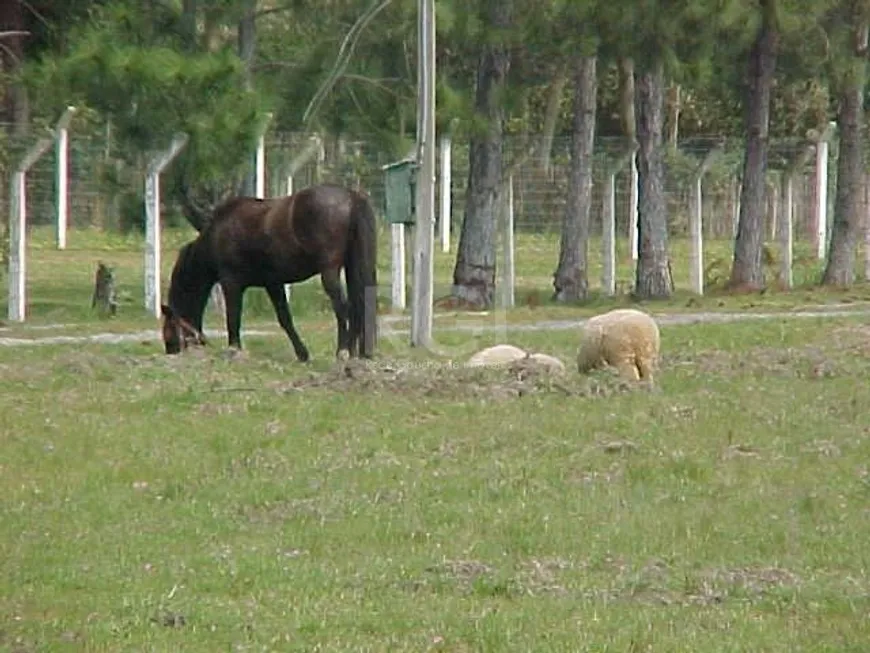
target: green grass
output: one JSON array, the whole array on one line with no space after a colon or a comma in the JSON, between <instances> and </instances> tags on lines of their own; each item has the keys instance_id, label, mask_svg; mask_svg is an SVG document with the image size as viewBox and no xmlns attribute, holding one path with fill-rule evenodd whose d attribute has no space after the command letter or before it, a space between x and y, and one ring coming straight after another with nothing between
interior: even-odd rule
<instances>
[{"instance_id":1,"label":"green grass","mask_svg":"<svg viewBox=\"0 0 870 653\"><path fill-rule=\"evenodd\" d=\"M137 235L126 237L85 229L71 230L66 251L56 251L51 229L37 226L29 236L28 260L27 317L25 325L9 325L8 335L26 335L30 326L71 324L75 327L53 330L76 333L154 328L157 321L143 309L143 239ZM555 305L552 301L552 276L558 257L558 236L518 234L516 259L517 281L517 306L506 318L518 322L586 316L631 302L625 294L634 272L626 240L618 241L618 298L602 297L600 291L600 246L596 239L590 245L591 299L580 305ZM711 310L791 310L801 306L821 304L855 304L870 301L870 285L863 282L844 290L827 290L816 287L822 266L811 254L808 243L798 242L795 254L795 289L790 292L771 291L747 296L731 296L712 289L701 299L688 292L688 242L676 238L671 244L676 293L670 301L646 303L645 307L652 312ZM115 266L122 301L119 318L109 321L98 319L90 307L93 277L98 259ZM329 325L333 320L328 300L317 277L295 287L292 303L293 316L306 328L308 324ZM242 328L257 325L276 326L271 306L263 289L251 289L246 293ZM195 235L192 229L176 229L163 232L162 283L164 298L178 247ZM449 295L457 243L455 238L452 250L446 254L436 248L435 275L435 298ZM730 269L731 241L709 241L704 255L713 277L724 278ZM386 312L390 310L390 250L387 230L382 230L379 254L379 293ZM206 326L222 327L215 314L206 316ZM0 285L0 306L6 307L6 282ZM411 275L409 271L408 296L410 301Z\"/></svg>"},{"instance_id":2,"label":"green grass","mask_svg":"<svg viewBox=\"0 0 870 653\"><path fill-rule=\"evenodd\" d=\"M220 347L179 357L161 356L156 342L106 346L0 348L0 570L0 649L14 651L616 651L723 652L866 651L870 646L867 507L870 496L870 386L867 381L868 331L859 320L807 318L724 325L662 326L663 364L656 391L628 389L605 372L553 381L498 371L401 366L425 355L385 340L378 365L339 374L329 361L335 335L327 328L306 331L316 361L297 365L284 338L246 338L247 356L227 358ZM572 360L577 332L519 332L510 342ZM440 334L442 346L458 353L493 343L494 335Z\"/></svg>"}]
</instances>

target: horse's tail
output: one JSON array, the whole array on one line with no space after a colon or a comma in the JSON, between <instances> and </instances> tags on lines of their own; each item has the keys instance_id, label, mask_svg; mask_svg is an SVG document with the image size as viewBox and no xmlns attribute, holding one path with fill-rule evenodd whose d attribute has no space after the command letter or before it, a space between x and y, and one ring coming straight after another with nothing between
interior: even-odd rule
<instances>
[{"instance_id":1,"label":"horse's tail","mask_svg":"<svg viewBox=\"0 0 870 653\"><path fill-rule=\"evenodd\" d=\"M360 357L371 358L374 352L377 340L377 236L375 216L370 203L366 197L358 196L354 198L349 242L345 262L345 272L350 310L349 324L351 335L358 335Z\"/></svg>"}]
</instances>

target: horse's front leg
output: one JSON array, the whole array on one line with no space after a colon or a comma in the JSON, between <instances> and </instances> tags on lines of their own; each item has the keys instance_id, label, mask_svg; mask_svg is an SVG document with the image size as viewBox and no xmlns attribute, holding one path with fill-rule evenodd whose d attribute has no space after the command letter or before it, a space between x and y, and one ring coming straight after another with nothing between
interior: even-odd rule
<instances>
[{"instance_id":1,"label":"horse's front leg","mask_svg":"<svg viewBox=\"0 0 870 653\"><path fill-rule=\"evenodd\" d=\"M266 285L266 290L274 308L279 323L289 338L293 346L298 360L302 362L307 362L310 356L308 351L295 328L286 295L282 284Z\"/></svg>"},{"instance_id":2,"label":"horse's front leg","mask_svg":"<svg viewBox=\"0 0 870 653\"><path fill-rule=\"evenodd\" d=\"M231 348L241 349L240 332L242 305L242 297L244 289L236 282L223 279L220 283L224 295L226 310L226 323L228 339L228 346Z\"/></svg>"}]
</instances>

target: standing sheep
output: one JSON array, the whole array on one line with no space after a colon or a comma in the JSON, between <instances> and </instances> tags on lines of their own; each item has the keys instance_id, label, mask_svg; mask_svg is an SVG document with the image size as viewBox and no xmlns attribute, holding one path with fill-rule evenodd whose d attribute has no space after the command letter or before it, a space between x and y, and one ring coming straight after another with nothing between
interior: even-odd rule
<instances>
[{"instance_id":1,"label":"standing sheep","mask_svg":"<svg viewBox=\"0 0 870 653\"><path fill-rule=\"evenodd\" d=\"M646 380L652 383L653 375L658 363L660 343L659 329L653 318L646 313L633 309L618 309L590 318L585 324L577 359L579 373L584 373L608 365L615 367L621 376L635 380Z\"/></svg>"}]
</instances>

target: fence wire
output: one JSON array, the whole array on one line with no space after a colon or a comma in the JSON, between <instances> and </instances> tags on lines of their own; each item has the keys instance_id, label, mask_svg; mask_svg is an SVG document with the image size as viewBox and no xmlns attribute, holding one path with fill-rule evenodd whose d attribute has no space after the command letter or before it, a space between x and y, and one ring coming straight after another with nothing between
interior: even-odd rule
<instances>
[{"instance_id":1,"label":"fence wire","mask_svg":"<svg viewBox=\"0 0 870 653\"><path fill-rule=\"evenodd\" d=\"M271 133L265 140L265 186L267 195L286 194L290 175L295 189L328 180L367 190L380 211L384 200L383 166L398 158L369 141L327 138L319 146L295 133ZM711 137L687 140L662 152L665 165L664 183L670 234L685 236L697 170L710 150L718 150L702 181L704 233L707 238L732 237L739 209L742 142ZM132 170L120 164L112 142L104 133L78 133L72 128L69 137L69 213L71 227L116 228L123 209L118 199L124 190L144 184L144 169ZM555 138L548 162L542 156L527 156L526 146L531 139L507 138L504 147L505 165L512 173L515 200L514 213L517 232L558 233L565 213L570 171L570 138ZM51 224L55 216L56 156L53 147L34 164L27 174L28 220L31 225ZM778 141L771 144L767 180L767 232L772 239L782 206L782 184L790 164L808 147L803 142ZM815 158L811 155L793 176L794 234L799 238L813 234L816 199ZM621 140L598 138L595 146L590 233L600 235L604 202L603 193L608 156L619 148ZM468 179L468 142L460 140L452 143L451 192L453 223L459 227L465 210L465 191ZM628 234L630 166L625 165L615 175L617 233ZM828 200L832 211L836 176L835 143L828 159ZM4 165L5 178L10 179L15 153L23 153L26 144L11 142ZM0 208L8 216L9 182L0 193Z\"/></svg>"},{"instance_id":2,"label":"fence wire","mask_svg":"<svg viewBox=\"0 0 870 653\"><path fill-rule=\"evenodd\" d=\"M714 137L686 139L661 151L669 232L674 241L674 265L688 270L687 236L694 190L701 166L705 164L702 185L703 235L711 243L706 261L727 259L738 221L743 153L743 140ZM569 190L571 138L555 137L549 158L528 155L528 144L536 141L536 135L504 139L504 166L513 181L517 285L551 285ZM295 190L321 182L333 182L364 189L369 195L380 219L384 212L384 165L402 158L378 145L376 139L342 139L325 136L321 142L299 134L269 132L265 139L265 195L272 196L286 194L290 176ZM73 127L69 130L69 219L71 229L91 228L112 232L124 224L141 224L141 218L123 220L124 214L142 208L124 201L131 191L144 192L144 156L123 156L106 131L87 131ZM810 251L817 233L816 154L812 146L796 139L771 142L766 183L765 241L775 242L784 219L783 185L787 177L793 181L793 231L796 250ZM46 226L55 224L56 152L51 147L27 173L28 226ZM606 177L616 155L625 148L621 139L596 138L593 160L593 185L589 217L591 238L601 238L605 200ZM451 187L452 259L464 216L469 169L469 143L457 137L451 144ZM615 173L615 214L621 275L619 284L629 283L630 260L626 260L630 210L630 168L627 161ZM0 210L8 217L11 172L31 141L14 142L0 143L0 162L7 180L0 190ZM837 142L831 142L828 160L828 225L832 222L836 182ZM166 218L180 215L169 193L161 195ZM436 295L444 292L452 280L444 269L436 281ZM598 245L590 242L592 266L600 265ZM382 265L389 265L389 247L382 251ZM442 183L439 162L436 182ZM440 219L441 209L436 205L436 219ZM436 192L436 203L440 203L441 191ZM593 283L598 271L590 270ZM389 278L383 281L389 294ZM138 161L134 166L120 161Z\"/></svg>"}]
</instances>

